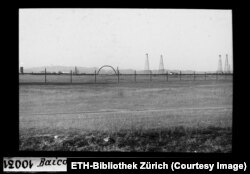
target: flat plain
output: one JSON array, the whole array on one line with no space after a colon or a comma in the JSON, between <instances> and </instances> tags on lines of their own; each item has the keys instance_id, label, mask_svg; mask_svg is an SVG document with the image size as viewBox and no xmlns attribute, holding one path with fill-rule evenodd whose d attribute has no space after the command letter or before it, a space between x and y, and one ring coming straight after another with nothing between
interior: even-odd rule
<instances>
[{"instance_id":1,"label":"flat plain","mask_svg":"<svg viewBox=\"0 0 250 174\"><path fill-rule=\"evenodd\" d=\"M20 150L40 150L44 151L48 150L83 151L141 151L180 152L230 152L232 143L232 79L225 80L200 80L194 81L190 80L174 81L151 81L131 83L110 83L53 85L25 84L19 85L19 128Z\"/></svg>"}]
</instances>

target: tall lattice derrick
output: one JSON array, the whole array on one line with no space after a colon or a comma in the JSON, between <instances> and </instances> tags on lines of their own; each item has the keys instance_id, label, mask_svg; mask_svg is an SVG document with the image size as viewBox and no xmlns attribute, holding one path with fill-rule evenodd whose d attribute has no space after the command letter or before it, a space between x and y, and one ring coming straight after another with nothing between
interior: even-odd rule
<instances>
[{"instance_id":1,"label":"tall lattice derrick","mask_svg":"<svg viewBox=\"0 0 250 174\"><path fill-rule=\"evenodd\" d=\"M164 68L163 57L161 54L159 67L158 73L160 74L163 74L165 72Z\"/></svg>"},{"instance_id":2,"label":"tall lattice derrick","mask_svg":"<svg viewBox=\"0 0 250 174\"><path fill-rule=\"evenodd\" d=\"M145 64L144 72L147 74L151 73L150 72L149 64L148 53L146 53L146 57Z\"/></svg>"},{"instance_id":3,"label":"tall lattice derrick","mask_svg":"<svg viewBox=\"0 0 250 174\"><path fill-rule=\"evenodd\" d=\"M217 71L218 73L222 73L223 72L222 68L222 64L221 55L219 55L218 69Z\"/></svg>"},{"instance_id":4,"label":"tall lattice derrick","mask_svg":"<svg viewBox=\"0 0 250 174\"><path fill-rule=\"evenodd\" d=\"M225 64L224 68L224 72L227 73L229 72L229 68L228 59L228 55L226 54Z\"/></svg>"}]
</instances>

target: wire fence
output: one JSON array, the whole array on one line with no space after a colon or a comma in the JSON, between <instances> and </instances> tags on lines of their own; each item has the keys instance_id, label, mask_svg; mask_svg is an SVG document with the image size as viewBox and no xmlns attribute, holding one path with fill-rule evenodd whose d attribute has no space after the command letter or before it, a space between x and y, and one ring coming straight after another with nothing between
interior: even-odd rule
<instances>
[{"instance_id":1,"label":"wire fence","mask_svg":"<svg viewBox=\"0 0 250 174\"><path fill-rule=\"evenodd\" d=\"M19 73L19 84L36 83L44 84L55 83L75 84L84 83L120 83L135 82L133 83L142 82L156 82L179 81L187 81L210 80L232 80L233 74L231 73L197 73L195 72L187 74L181 72L177 73L172 73L168 72L160 74L153 73L143 74L138 74L136 71L132 74L124 74L119 72L119 70L117 74L97 74L96 72L91 74L81 73L75 74L71 72L67 73L47 73L45 69L45 72L41 73Z\"/></svg>"}]
</instances>

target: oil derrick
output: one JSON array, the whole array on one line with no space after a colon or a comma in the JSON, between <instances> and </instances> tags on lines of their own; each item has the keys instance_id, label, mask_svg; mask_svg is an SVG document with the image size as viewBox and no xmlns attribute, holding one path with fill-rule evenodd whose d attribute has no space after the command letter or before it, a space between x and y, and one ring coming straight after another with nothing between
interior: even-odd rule
<instances>
[{"instance_id":1,"label":"oil derrick","mask_svg":"<svg viewBox=\"0 0 250 174\"><path fill-rule=\"evenodd\" d=\"M228 73L229 71L228 57L227 53L226 55L225 64L224 69L224 73Z\"/></svg>"},{"instance_id":2,"label":"oil derrick","mask_svg":"<svg viewBox=\"0 0 250 174\"><path fill-rule=\"evenodd\" d=\"M146 74L150 74L149 63L148 57L148 53L146 53L146 57L145 66L144 73Z\"/></svg>"},{"instance_id":3,"label":"oil derrick","mask_svg":"<svg viewBox=\"0 0 250 174\"><path fill-rule=\"evenodd\" d=\"M221 55L219 55L218 69L217 72L219 73L223 73L222 66L222 64Z\"/></svg>"},{"instance_id":4,"label":"oil derrick","mask_svg":"<svg viewBox=\"0 0 250 174\"><path fill-rule=\"evenodd\" d=\"M163 60L163 56L161 55L159 67L159 71L158 72L159 74L163 74L164 72L164 67Z\"/></svg>"}]
</instances>

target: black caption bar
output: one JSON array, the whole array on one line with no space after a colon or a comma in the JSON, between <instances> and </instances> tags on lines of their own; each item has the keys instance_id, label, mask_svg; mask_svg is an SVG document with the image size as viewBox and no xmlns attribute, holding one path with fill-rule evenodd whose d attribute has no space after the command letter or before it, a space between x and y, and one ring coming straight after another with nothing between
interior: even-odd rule
<instances>
[{"instance_id":1,"label":"black caption bar","mask_svg":"<svg viewBox=\"0 0 250 174\"><path fill-rule=\"evenodd\" d=\"M67 171L78 173L108 173L112 172L116 173L120 171L120 170L128 172L134 172L139 173L137 172L143 173L152 171L153 172L157 171L157 173L176 172L176 173L185 172L197 172L201 173L214 172L219 172L217 171L229 173L242 172L247 173L247 162L242 160L235 161L235 160L216 159L194 158L185 158L187 159L179 158L68 158L67 163Z\"/></svg>"}]
</instances>

